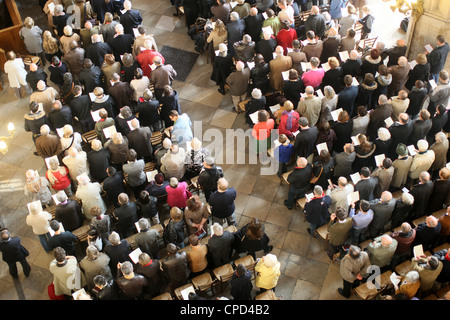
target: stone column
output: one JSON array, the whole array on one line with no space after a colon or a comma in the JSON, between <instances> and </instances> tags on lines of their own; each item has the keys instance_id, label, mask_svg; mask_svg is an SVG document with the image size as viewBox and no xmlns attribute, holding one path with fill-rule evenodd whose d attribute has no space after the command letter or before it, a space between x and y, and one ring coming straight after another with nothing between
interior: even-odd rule
<instances>
[{"instance_id":1,"label":"stone column","mask_svg":"<svg viewBox=\"0 0 450 320\"><path fill-rule=\"evenodd\" d=\"M429 44L434 48L436 45L436 36L442 34L450 45L450 0L424 0L424 13L417 20L413 17L411 17L406 36L408 45L407 56L409 61L416 59L418 53L425 53L425 45ZM446 62L445 69L450 71L450 56Z\"/></svg>"}]
</instances>

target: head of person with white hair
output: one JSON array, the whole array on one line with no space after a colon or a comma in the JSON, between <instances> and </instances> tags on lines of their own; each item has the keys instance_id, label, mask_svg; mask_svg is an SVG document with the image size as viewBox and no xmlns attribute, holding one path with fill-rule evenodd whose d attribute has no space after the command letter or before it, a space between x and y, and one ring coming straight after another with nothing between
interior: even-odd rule
<instances>
[{"instance_id":1,"label":"head of person with white hair","mask_svg":"<svg viewBox=\"0 0 450 320\"><path fill-rule=\"evenodd\" d=\"M313 96L314 94L314 88L311 86L307 86L305 89L305 94L309 97Z\"/></svg>"},{"instance_id":2,"label":"head of person with white hair","mask_svg":"<svg viewBox=\"0 0 450 320\"><path fill-rule=\"evenodd\" d=\"M219 52L221 55L222 56L226 56L228 51L228 48L226 44L222 43L220 43L219 46Z\"/></svg>"},{"instance_id":3,"label":"head of person with white hair","mask_svg":"<svg viewBox=\"0 0 450 320\"><path fill-rule=\"evenodd\" d=\"M387 141L391 139L391 135L389 130L387 128L381 127L377 130L378 138L382 141Z\"/></svg>"},{"instance_id":4,"label":"head of person with white hair","mask_svg":"<svg viewBox=\"0 0 450 320\"><path fill-rule=\"evenodd\" d=\"M73 30L71 26L67 25L63 28L64 35L67 37L71 37L73 34Z\"/></svg>"},{"instance_id":5,"label":"head of person with white hair","mask_svg":"<svg viewBox=\"0 0 450 320\"><path fill-rule=\"evenodd\" d=\"M191 141L190 143L192 150L197 151L199 151L202 146L202 142L196 137L194 137Z\"/></svg>"},{"instance_id":6,"label":"head of person with white hair","mask_svg":"<svg viewBox=\"0 0 450 320\"><path fill-rule=\"evenodd\" d=\"M435 138L436 142L438 143L442 143L447 140L446 134L445 133L441 131L441 132L436 133Z\"/></svg>"},{"instance_id":7,"label":"head of person with white hair","mask_svg":"<svg viewBox=\"0 0 450 320\"><path fill-rule=\"evenodd\" d=\"M261 259L263 259L263 263L265 267L269 268L273 268L278 264L278 260L276 256L277 255L271 254L267 254Z\"/></svg>"},{"instance_id":8,"label":"head of person with white hair","mask_svg":"<svg viewBox=\"0 0 450 320\"><path fill-rule=\"evenodd\" d=\"M392 199L392 193L388 191L384 191L384 193L383 191L380 198L381 202L386 203L390 202Z\"/></svg>"},{"instance_id":9,"label":"head of person with white hair","mask_svg":"<svg viewBox=\"0 0 450 320\"><path fill-rule=\"evenodd\" d=\"M119 25L118 23L115 27L115 30L116 34L120 35L124 33L124 29L123 25L119 23Z\"/></svg>"},{"instance_id":10,"label":"head of person with white hair","mask_svg":"<svg viewBox=\"0 0 450 320\"><path fill-rule=\"evenodd\" d=\"M406 67L408 63L408 59L404 56L400 56L402 57L399 57L398 62L399 67Z\"/></svg>"},{"instance_id":11,"label":"head of person with white hair","mask_svg":"<svg viewBox=\"0 0 450 320\"><path fill-rule=\"evenodd\" d=\"M232 11L230 14L230 20L233 21L238 21L240 18L239 14L236 11Z\"/></svg>"},{"instance_id":12,"label":"head of person with white hair","mask_svg":"<svg viewBox=\"0 0 450 320\"><path fill-rule=\"evenodd\" d=\"M351 50L349 55L349 59L351 60L355 60L358 59L359 55L358 51L356 50Z\"/></svg>"},{"instance_id":13,"label":"head of person with white hair","mask_svg":"<svg viewBox=\"0 0 450 320\"><path fill-rule=\"evenodd\" d=\"M421 184L425 184L429 182L431 178L430 174L428 173L430 172L424 171L420 173L419 178L419 183Z\"/></svg>"},{"instance_id":14,"label":"head of person with white hair","mask_svg":"<svg viewBox=\"0 0 450 320\"><path fill-rule=\"evenodd\" d=\"M58 191L56 195L56 198L60 203L65 204L68 199L68 198L65 192L61 190L62 191Z\"/></svg>"},{"instance_id":15,"label":"head of person with white hair","mask_svg":"<svg viewBox=\"0 0 450 320\"><path fill-rule=\"evenodd\" d=\"M44 81L43 80L39 80L37 83L37 85L36 85L38 90L40 91L44 91L46 89L46 85Z\"/></svg>"},{"instance_id":16,"label":"head of person with white hair","mask_svg":"<svg viewBox=\"0 0 450 320\"><path fill-rule=\"evenodd\" d=\"M40 133L42 136L46 136L46 135L50 134L50 127L47 125L45 124L41 126L40 129Z\"/></svg>"},{"instance_id":17,"label":"head of person with white hair","mask_svg":"<svg viewBox=\"0 0 450 320\"><path fill-rule=\"evenodd\" d=\"M132 6L132 5L131 1L127 0L125 0L123 3L124 9L128 11L129 10L131 10Z\"/></svg>"},{"instance_id":18,"label":"head of person with white hair","mask_svg":"<svg viewBox=\"0 0 450 320\"><path fill-rule=\"evenodd\" d=\"M427 140L422 139L417 142L418 151L422 153L427 151L429 146L428 142L427 141Z\"/></svg>"},{"instance_id":19,"label":"head of person with white hair","mask_svg":"<svg viewBox=\"0 0 450 320\"><path fill-rule=\"evenodd\" d=\"M214 223L213 226L213 232L215 236L219 237L223 235L223 227L218 223Z\"/></svg>"},{"instance_id":20,"label":"head of person with white hair","mask_svg":"<svg viewBox=\"0 0 450 320\"><path fill-rule=\"evenodd\" d=\"M93 141L92 139L91 146L92 150L96 151L100 151L102 148L102 144L100 140L96 139L94 139Z\"/></svg>"},{"instance_id":21,"label":"head of person with white hair","mask_svg":"<svg viewBox=\"0 0 450 320\"><path fill-rule=\"evenodd\" d=\"M162 143L163 148L168 150L170 149L172 145L172 141L168 138L165 138Z\"/></svg>"},{"instance_id":22,"label":"head of person with white hair","mask_svg":"<svg viewBox=\"0 0 450 320\"><path fill-rule=\"evenodd\" d=\"M119 245L121 241L120 238L119 234L115 231L113 231L108 238L109 241L113 246L118 245Z\"/></svg>"},{"instance_id":23,"label":"head of person with white hair","mask_svg":"<svg viewBox=\"0 0 450 320\"><path fill-rule=\"evenodd\" d=\"M277 46L275 49L275 53L277 57L279 56L283 56L284 54L284 50L282 46Z\"/></svg>"},{"instance_id":24,"label":"head of person with white hair","mask_svg":"<svg viewBox=\"0 0 450 320\"><path fill-rule=\"evenodd\" d=\"M252 94L252 98L256 99L260 99L262 97L262 93L260 89L256 88L255 87L252 91L251 96Z\"/></svg>"}]
</instances>

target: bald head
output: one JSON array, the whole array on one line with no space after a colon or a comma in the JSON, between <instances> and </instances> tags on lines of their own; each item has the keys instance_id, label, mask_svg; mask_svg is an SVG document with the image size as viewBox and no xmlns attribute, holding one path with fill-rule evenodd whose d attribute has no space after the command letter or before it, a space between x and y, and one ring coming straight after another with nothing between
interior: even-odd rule
<instances>
[{"instance_id":1,"label":"bald head","mask_svg":"<svg viewBox=\"0 0 450 320\"><path fill-rule=\"evenodd\" d=\"M392 200L392 193L388 191L384 191L381 196L381 200L384 202L388 202Z\"/></svg>"},{"instance_id":2,"label":"bald head","mask_svg":"<svg viewBox=\"0 0 450 320\"><path fill-rule=\"evenodd\" d=\"M304 168L306 167L308 163L306 158L302 157L301 157L297 159L297 166L300 168Z\"/></svg>"},{"instance_id":3,"label":"bald head","mask_svg":"<svg viewBox=\"0 0 450 320\"><path fill-rule=\"evenodd\" d=\"M388 235L384 235L383 237L382 235L381 242L382 246L387 247L388 247L392 244L392 240L394 240Z\"/></svg>"}]
</instances>

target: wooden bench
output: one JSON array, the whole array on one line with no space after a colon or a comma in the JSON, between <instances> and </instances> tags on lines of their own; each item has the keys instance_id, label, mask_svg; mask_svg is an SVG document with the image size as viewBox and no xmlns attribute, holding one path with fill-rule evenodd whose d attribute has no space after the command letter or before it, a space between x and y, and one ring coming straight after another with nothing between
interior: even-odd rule
<instances>
[{"instance_id":1,"label":"wooden bench","mask_svg":"<svg viewBox=\"0 0 450 320\"><path fill-rule=\"evenodd\" d=\"M94 129L90 131L86 132L81 135L83 142L89 145L90 145L93 140L97 139L97 134Z\"/></svg>"},{"instance_id":2,"label":"wooden bench","mask_svg":"<svg viewBox=\"0 0 450 320\"><path fill-rule=\"evenodd\" d=\"M71 232L77 237L78 242L82 242L87 240L88 236L88 233L91 228L89 224L86 224L81 227Z\"/></svg>"},{"instance_id":3,"label":"wooden bench","mask_svg":"<svg viewBox=\"0 0 450 320\"><path fill-rule=\"evenodd\" d=\"M320 239L324 241L324 248L326 249L328 243L329 237L328 227L328 223L326 223L326 224L316 229L315 233L319 238Z\"/></svg>"},{"instance_id":4,"label":"wooden bench","mask_svg":"<svg viewBox=\"0 0 450 320\"><path fill-rule=\"evenodd\" d=\"M384 289L387 285L391 283L390 278L390 277L392 273L391 271L387 271L383 273L382 273L379 278L379 279L374 280L378 283L378 289L376 285L377 284L369 283L364 283L357 287L353 290L355 294L359 297L364 300L370 300L375 298L380 291Z\"/></svg>"},{"instance_id":5,"label":"wooden bench","mask_svg":"<svg viewBox=\"0 0 450 320\"><path fill-rule=\"evenodd\" d=\"M153 147L157 147L157 146L161 145L164 139L164 136L162 132L158 131L152 133L151 142L151 143Z\"/></svg>"},{"instance_id":6,"label":"wooden bench","mask_svg":"<svg viewBox=\"0 0 450 320\"><path fill-rule=\"evenodd\" d=\"M264 292L255 296L255 300L281 300L281 297L277 297L274 292L273 290L268 290Z\"/></svg>"}]
</instances>

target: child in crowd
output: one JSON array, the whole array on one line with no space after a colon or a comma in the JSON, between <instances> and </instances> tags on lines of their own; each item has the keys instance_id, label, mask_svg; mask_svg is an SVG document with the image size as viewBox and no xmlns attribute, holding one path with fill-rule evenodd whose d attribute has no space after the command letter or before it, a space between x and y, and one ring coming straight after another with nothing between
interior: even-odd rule
<instances>
[{"instance_id":1,"label":"child in crowd","mask_svg":"<svg viewBox=\"0 0 450 320\"><path fill-rule=\"evenodd\" d=\"M287 166L293 153L294 148L290 141L285 134L280 134L278 139L279 145L275 148L274 152L274 156L275 158L279 163L279 169L277 174L280 178L282 177L283 173L287 172Z\"/></svg>"}]
</instances>

